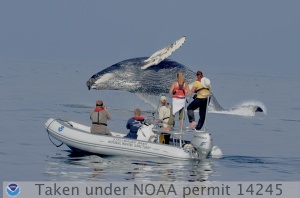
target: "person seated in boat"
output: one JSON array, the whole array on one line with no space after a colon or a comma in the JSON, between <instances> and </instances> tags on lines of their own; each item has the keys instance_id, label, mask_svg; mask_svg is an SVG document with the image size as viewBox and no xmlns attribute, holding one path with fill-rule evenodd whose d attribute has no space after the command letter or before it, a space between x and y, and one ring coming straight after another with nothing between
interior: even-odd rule
<instances>
[{"instance_id":1,"label":"person seated in boat","mask_svg":"<svg viewBox=\"0 0 300 198\"><path fill-rule=\"evenodd\" d=\"M174 115L174 118L177 112L179 112L180 129L182 129L183 123L183 119L184 109L186 101L186 95L187 97L190 93L190 90L187 82L185 81L183 73L181 71L177 73L177 80L174 82L172 84L170 88L169 93L172 94L172 115Z\"/></svg>"},{"instance_id":2,"label":"person seated in boat","mask_svg":"<svg viewBox=\"0 0 300 198\"><path fill-rule=\"evenodd\" d=\"M102 104L104 103L100 100L97 100L95 109L91 112L90 117L90 118L92 121L91 133L95 134L104 135L112 135L110 131L107 128L107 120L112 118L111 117L111 116L107 109L107 107Z\"/></svg>"},{"instance_id":3,"label":"person seated in boat","mask_svg":"<svg viewBox=\"0 0 300 198\"><path fill-rule=\"evenodd\" d=\"M137 139L137 134L138 130L144 121L144 119L145 118L141 117L141 110L138 108L137 107L134 111L134 117L131 118L127 121L126 128L130 130L129 131L127 135L126 134L125 138Z\"/></svg>"},{"instance_id":4,"label":"person seated in boat","mask_svg":"<svg viewBox=\"0 0 300 198\"><path fill-rule=\"evenodd\" d=\"M197 74L197 78L192 87L191 92L196 94L195 95L194 100L188 105L187 110L188 117L190 124L188 128L191 129L201 130L204 124L205 120L208 103L209 103L208 98L210 96L211 92L211 86L210 81L208 78L204 77L202 71L197 71L196 76ZM196 123L194 114L194 110L196 109L199 108L199 118L198 123Z\"/></svg>"}]
</instances>

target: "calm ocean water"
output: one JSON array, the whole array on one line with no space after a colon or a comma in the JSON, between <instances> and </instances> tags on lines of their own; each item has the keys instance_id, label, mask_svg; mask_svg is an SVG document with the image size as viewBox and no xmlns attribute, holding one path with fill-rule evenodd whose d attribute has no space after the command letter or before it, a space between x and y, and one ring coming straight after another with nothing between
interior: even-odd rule
<instances>
[{"instance_id":1,"label":"calm ocean water","mask_svg":"<svg viewBox=\"0 0 300 198\"><path fill-rule=\"evenodd\" d=\"M206 74L213 83L214 93L221 105L229 108L248 102L265 104L268 115L251 117L209 113L207 123L215 144L220 147L225 155L222 159L207 159L199 161L172 161L163 159L116 157L102 157L94 155L79 156L69 152L69 148L64 145L57 148L50 142L44 127L45 121L51 117L58 117L90 125L89 113L92 109L96 99L102 99L112 113L113 119L108 123L111 130L126 133L125 124L128 118L132 116L132 110L137 106L149 114L153 109L134 95L126 92L88 90L85 83L91 75L101 70L96 64L87 65L79 63L62 63L42 61L0 59L0 96L0 129L1 133L0 144L0 173L2 181L124 181L128 180L135 181L277 181L299 181L300 175L299 143L300 139L300 111L299 96L300 78L297 72L290 71L281 76L264 71L257 73L246 73L237 70L220 72L207 69Z\"/></svg>"}]
</instances>

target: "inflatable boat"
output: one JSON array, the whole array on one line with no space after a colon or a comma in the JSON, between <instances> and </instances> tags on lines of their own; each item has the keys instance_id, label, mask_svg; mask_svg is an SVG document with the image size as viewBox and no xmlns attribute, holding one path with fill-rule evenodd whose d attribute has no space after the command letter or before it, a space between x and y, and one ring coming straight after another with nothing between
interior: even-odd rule
<instances>
[{"instance_id":1,"label":"inflatable boat","mask_svg":"<svg viewBox=\"0 0 300 198\"><path fill-rule=\"evenodd\" d=\"M112 136L93 134L90 131L90 127L71 121L67 121L60 119L51 118L46 121L45 126L47 132L52 143L54 143L51 138L54 138L69 147L72 151L79 152L86 152L101 155L118 155L138 157L160 157L179 160L198 159L205 158L209 156L222 156L222 151L217 146L213 146L211 134L206 131L190 131L183 133L179 131L172 131L168 132L171 138L168 144L163 143L160 141L165 133L151 124L143 124L138 131L138 138L134 139L124 138L125 134L114 132L112 132ZM192 137L190 141L183 139L185 133L193 133Z\"/></svg>"}]
</instances>

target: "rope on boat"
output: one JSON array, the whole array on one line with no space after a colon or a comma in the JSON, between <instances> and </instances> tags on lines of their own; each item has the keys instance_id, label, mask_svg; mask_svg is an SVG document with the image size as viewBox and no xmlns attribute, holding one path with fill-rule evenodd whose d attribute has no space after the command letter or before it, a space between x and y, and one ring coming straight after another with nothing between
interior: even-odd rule
<instances>
[{"instance_id":1,"label":"rope on boat","mask_svg":"<svg viewBox=\"0 0 300 198\"><path fill-rule=\"evenodd\" d=\"M59 147L63 145L63 141L60 145L57 145L52 141L50 137L49 128L52 123L57 120L61 120L62 119L58 118L56 119L55 119L48 125L46 131L47 129L49 139L53 144L54 145L57 147Z\"/></svg>"}]
</instances>

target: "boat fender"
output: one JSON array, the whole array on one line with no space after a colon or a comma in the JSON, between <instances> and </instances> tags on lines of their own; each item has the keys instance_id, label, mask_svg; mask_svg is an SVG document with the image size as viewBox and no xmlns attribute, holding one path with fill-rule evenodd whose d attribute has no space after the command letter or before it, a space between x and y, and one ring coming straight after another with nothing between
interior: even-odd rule
<instances>
[{"instance_id":1,"label":"boat fender","mask_svg":"<svg viewBox=\"0 0 300 198\"><path fill-rule=\"evenodd\" d=\"M214 146L213 145L212 150L210 154L212 158L221 158L223 155L222 151L218 146Z\"/></svg>"}]
</instances>

